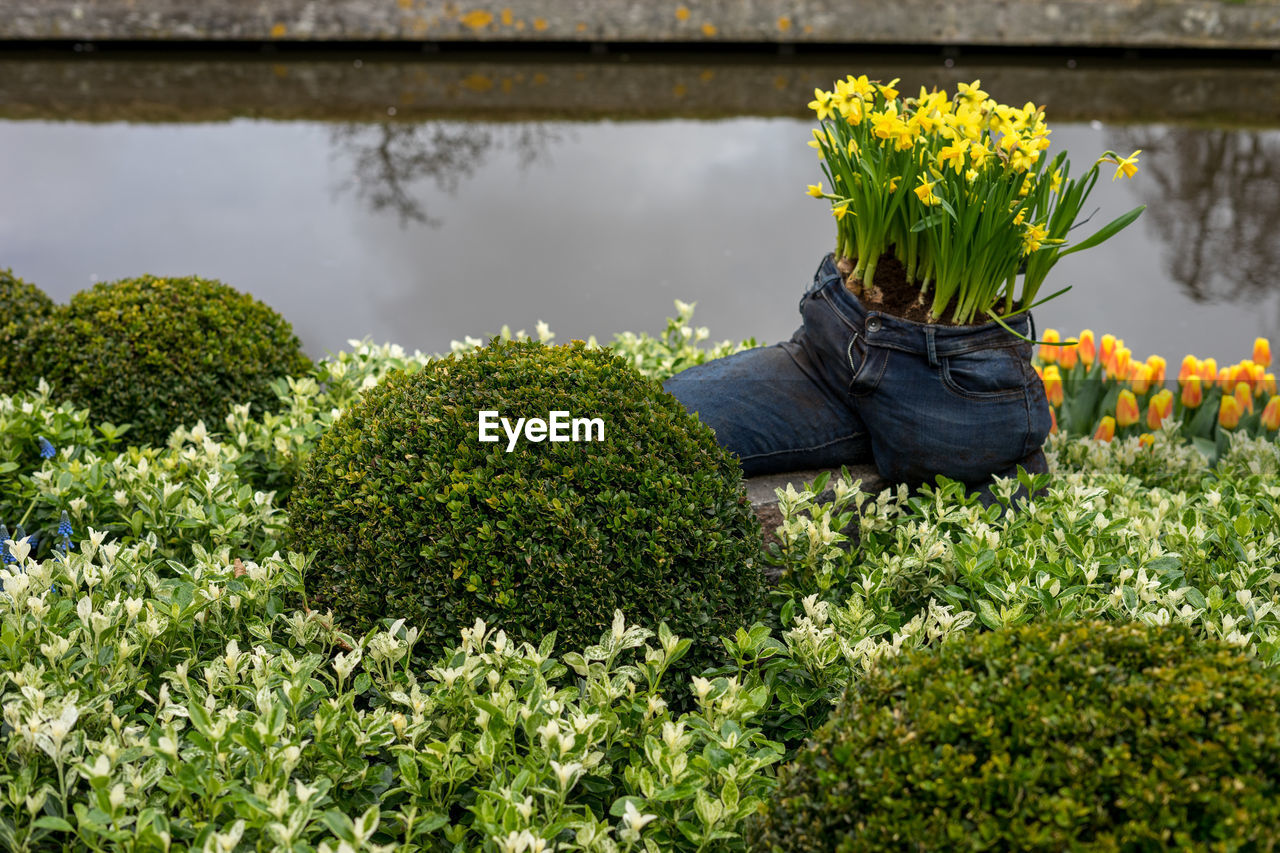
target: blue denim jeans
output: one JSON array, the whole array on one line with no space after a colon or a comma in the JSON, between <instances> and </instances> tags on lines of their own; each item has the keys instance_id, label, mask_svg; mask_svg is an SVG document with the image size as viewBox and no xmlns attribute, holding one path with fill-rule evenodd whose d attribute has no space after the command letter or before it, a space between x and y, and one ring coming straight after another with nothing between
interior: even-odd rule
<instances>
[{"instance_id":1,"label":"blue denim jeans","mask_svg":"<svg viewBox=\"0 0 1280 853\"><path fill-rule=\"evenodd\" d=\"M867 309L847 290L830 254L822 262L800 305L803 324L788 342L747 351L696 366L671 377L663 386L714 431L720 444L739 455L745 476L873 462L884 479L916 486L941 474L975 488L986 484L992 475L1013 476L1019 463L1033 474L1048 471L1040 448L1050 429L1050 415L1043 385L1030 364L1032 348L994 323L978 326L926 325ZM1010 319L1010 327L1027 336L1034 326L1028 313Z\"/></svg>"}]
</instances>

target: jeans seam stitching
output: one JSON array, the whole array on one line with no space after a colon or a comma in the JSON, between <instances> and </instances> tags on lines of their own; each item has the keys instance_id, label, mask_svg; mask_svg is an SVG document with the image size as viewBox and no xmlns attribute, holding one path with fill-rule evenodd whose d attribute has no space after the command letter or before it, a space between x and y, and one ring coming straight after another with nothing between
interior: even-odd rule
<instances>
[{"instance_id":1,"label":"jeans seam stitching","mask_svg":"<svg viewBox=\"0 0 1280 853\"><path fill-rule=\"evenodd\" d=\"M862 432L855 432L839 438L817 445L799 448L790 448L785 450L781 450L754 454L747 456L740 456L739 459L746 460L764 458L792 453L809 452L826 448L839 443L860 437L866 434Z\"/></svg>"},{"instance_id":2,"label":"jeans seam stitching","mask_svg":"<svg viewBox=\"0 0 1280 853\"><path fill-rule=\"evenodd\" d=\"M845 314L835 299L826 298L824 293L824 300L830 307L833 312L855 333L859 331L858 325ZM819 292L822 293L828 287L832 285L844 286L837 278L831 282L827 282Z\"/></svg>"}]
</instances>

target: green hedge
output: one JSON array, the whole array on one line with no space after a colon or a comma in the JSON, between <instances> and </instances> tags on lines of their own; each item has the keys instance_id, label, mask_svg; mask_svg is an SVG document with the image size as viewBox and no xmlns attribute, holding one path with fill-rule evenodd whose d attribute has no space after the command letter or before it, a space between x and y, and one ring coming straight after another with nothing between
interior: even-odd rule
<instances>
[{"instance_id":1,"label":"green hedge","mask_svg":"<svg viewBox=\"0 0 1280 853\"><path fill-rule=\"evenodd\" d=\"M281 376L309 372L311 366L289 324L268 306L217 281L194 278L160 278L147 276L96 285L73 296L68 306L58 308L35 350L34 365L54 387L54 396L92 409L94 420L132 424L129 441L162 445L173 428L202 420L215 429L234 403L252 403L256 409L271 408L277 399L269 384Z\"/></svg>"},{"instance_id":2,"label":"green hedge","mask_svg":"<svg viewBox=\"0 0 1280 853\"><path fill-rule=\"evenodd\" d=\"M666 621L676 633L696 641L685 667L696 670L724 654L716 637L752 620L761 588L759 569L752 563L759 545L759 527L744 493L736 460L716 445L712 432L683 410L679 402L605 350L497 341L489 347L430 363L412 375L395 372L348 410L317 445L291 497L290 514L297 546L318 556L306 580L312 607L328 608L364 628L384 618L404 618L424 629L430 649L437 650L480 617L534 643L551 630L569 647L595 642L617 608L648 625ZM508 419L546 417L554 410L605 421L604 442L522 443L507 453L507 439L485 444L478 441L478 413L492 409Z\"/></svg>"},{"instance_id":3,"label":"green hedge","mask_svg":"<svg viewBox=\"0 0 1280 853\"><path fill-rule=\"evenodd\" d=\"M783 774L780 791L760 829L756 849L778 851L996 849L1253 849L1271 846L1280 829L1280 679L1234 647L1196 640L1185 625L1149 628L1140 623L1060 623L1051 621L954 640L931 652L913 652L865 677Z\"/></svg>"},{"instance_id":4,"label":"green hedge","mask_svg":"<svg viewBox=\"0 0 1280 853\"><path fill-rule=\"evenodd\" d=\"M33 385L39 376L33 376L29 350L34 337L54 312L55 304L42 290L13 275L11 269L0 270L0 393L11 393L27 385Z\"/></svg>"}]
</instances>

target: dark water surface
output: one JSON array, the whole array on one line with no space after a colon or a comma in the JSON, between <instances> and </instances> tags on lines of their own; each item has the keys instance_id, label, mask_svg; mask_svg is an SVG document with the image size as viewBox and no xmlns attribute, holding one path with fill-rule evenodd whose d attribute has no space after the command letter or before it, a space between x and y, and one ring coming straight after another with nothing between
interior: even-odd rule
<instances>
[{"instance_id":1,"label":"dark water surface","mask_svg":"<svg viewBox=\"0 0 1280 853\"><path fill-rule=\"evenodd\" d=\"M365 335L428 351L447 350L451 339L548 322L561 341L629 329L658 331L676 298L699 303L696 320L717 338L754 336L772 342L789 336L798 322L797 301L835 235L826 207L803 192L821 177L803 110L789 107L811 81L826 86L839 69L752 66L752 86L785 93L742 102L739 87L693 67L639 69L648 77L599 77L554 65L503 74L483 65L454 67L446 85L441 66L403 62L396 81L359 94L330 80L337 118L325 119L322 92L277 98L261 85L219 84L217 74L194 75L100 61L97 67L40 61L12 65L0 94L0 260L60 301L95 281L149 273L213 277L256 295L290 319L313 356ZM1187 352L1232 361L1247 356L1257 334L1280 339L1280 114L1260 115L1228 91L1244 73L1256 86L1280 83L1274 66L1191 76L1190 69L1095 68L1085 88L1060 69L921 65L908 72L943 85L979 76L995 98L1021 104L1020 82L1048 106L1054 153L1065 146L1080 165L1106 150L1143 150L1138 177L1113 183L1108 169L1091 199L1098 225L1140 203L1149 207L1137 224L1105 245L1063 260L1045 287L1075 289L1037 311L1038 326L1115 332L1141 357L1154 351L1174 362ZM562 88L520 115L515 75L528 87L539 73ZM283 62L242 73L297 86L303 71ZM620 101L615 118L590 113L591 92ZM1149 97L1128 103L1124 79ZM182 121L184 99L198 121ZM852 59L848 71L877 70ZM404 95L434 91L422 104Z\"/></svg>"}]
</instances>

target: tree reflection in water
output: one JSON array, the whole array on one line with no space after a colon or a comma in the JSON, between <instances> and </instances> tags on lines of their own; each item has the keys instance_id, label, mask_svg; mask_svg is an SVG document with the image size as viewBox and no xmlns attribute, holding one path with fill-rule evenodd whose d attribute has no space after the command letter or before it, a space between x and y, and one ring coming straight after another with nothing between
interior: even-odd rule
<instances>
[{"instance_id":1,"label":"tree reflection in water","mask_svg":"<svg viewBox=\"0 0 1280 853\"><path fill-rule=\"evenodd\" d=\"M1147 179L1133 184L1148 206L1145 214L1166 246L1169 274L1194 302L1259 301L1277 290L1280 275L1280 130L1203 129L1171 127L1117 128L1111 148L1124 154L1139 148L1143 150L1141 163Z\"/></svg>"},{"instance_id":2,"label":"tree reflection in water","mask_svg":"<svg viewBox=\"0 0 1280 853\"><path fill-rule=\"evenodd\" d=\"M454 196L463 180L471 177L494 154L505 149L514 153L520 170L537 163L550 163L550 146L562 140L560 129L538 122L500 124L434 121L421 124L386 122L380 124L350 123L335 126L330 134L334 158L349 161L344 169L351 177L336 186L337 193L351 191L374 212L392 211L397 215L402 228L413 222L437 229L444 222L428 213L421 183L429 180L438 191Z\"/></svg>"}]
</instances>

